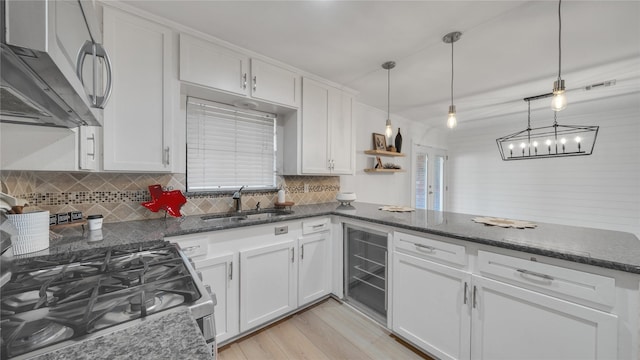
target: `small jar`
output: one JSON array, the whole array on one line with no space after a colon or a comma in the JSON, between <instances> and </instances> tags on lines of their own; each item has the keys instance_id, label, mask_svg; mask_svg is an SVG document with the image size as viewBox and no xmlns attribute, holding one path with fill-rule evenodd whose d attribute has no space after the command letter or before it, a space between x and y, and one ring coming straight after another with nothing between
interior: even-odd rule
<instances>
[{"instance_id":1,"label":"small jar","mask_svg":"<svg viewBox=\"0 0 640 360\"><path fill-rule=\"evenodd\" d=\"M103 229L102 228L103 220L103 215L99 214L95 215L90 215L87 217L89 229L90 231Z\"/></svg>"}]
</instances>

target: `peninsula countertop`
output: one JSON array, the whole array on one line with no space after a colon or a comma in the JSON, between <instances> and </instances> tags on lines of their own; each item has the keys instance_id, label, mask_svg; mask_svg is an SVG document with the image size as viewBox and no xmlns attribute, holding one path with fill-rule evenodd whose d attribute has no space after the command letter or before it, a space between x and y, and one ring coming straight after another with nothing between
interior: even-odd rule
<instances>
[{"instance_id":1,"label":"peninsula countertop","mask_svg":"<svg viewBox=\"0 0 640 360\"><path fill-rule=\"evenodd\" d=\"M421 210L400 213L378 210L383 205L364 203L355 203L351 206L341 206L336 202L321 204L294 206L291 214L272 217L266 219L221 223L202 220L202 215L194 215L177 218L156 219L104 224L101 233L83 231L79 228L67 228L59 232L60 238L51 240L50 248L44 253L52 254L125 244L161 240L166 237L220 230L330 215L370 222L402 229L454 238L466 241L504 248L633 273L640 274L640 240L634 234L616 231L543 223L537 223L537 227L532 229L522 229L504 228L479 224L472 221L477 215ZM42 252L28 255L38 257Z\"/></svg>"}]
</instances>

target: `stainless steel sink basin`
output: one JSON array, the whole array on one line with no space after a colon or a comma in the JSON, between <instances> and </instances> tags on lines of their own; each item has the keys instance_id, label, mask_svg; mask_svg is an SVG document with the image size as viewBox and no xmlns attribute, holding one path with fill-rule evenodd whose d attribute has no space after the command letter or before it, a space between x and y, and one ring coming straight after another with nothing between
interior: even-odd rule
<instances>
[{"instance_id":1,"label":"stainless steel sink basin","mask_svg":"<svg viewBox=\"0 0 640 360\"><path fill-rule=\"evenodd\" d=\"M254 210L237 213L235 212L231 213L213 214L204 215L200 218L205 221L213 221L223 223L230 223L248 220L263 220L275 217L287 215L294 213L291 211L275 209L266 209L264 210Z\"/></svg>"}]
</instances>

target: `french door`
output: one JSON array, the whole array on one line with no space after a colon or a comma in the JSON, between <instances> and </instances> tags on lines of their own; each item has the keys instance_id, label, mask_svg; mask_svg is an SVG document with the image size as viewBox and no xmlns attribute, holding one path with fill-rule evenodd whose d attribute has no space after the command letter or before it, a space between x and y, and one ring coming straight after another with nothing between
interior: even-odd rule
<instances>
[{"instance_id":1,"label":"french door","mask_svg":"<svg viewBox=\"0 0 640 360\"><path fill-rule=\"evenodd\" d=\"M412 204L414 208L441 211L446 209L446 197L447 186L446 182L447 162L447 155L446 150L426 146L418 144L413 144L412 155Z\"/></svg>"}]
</instances>

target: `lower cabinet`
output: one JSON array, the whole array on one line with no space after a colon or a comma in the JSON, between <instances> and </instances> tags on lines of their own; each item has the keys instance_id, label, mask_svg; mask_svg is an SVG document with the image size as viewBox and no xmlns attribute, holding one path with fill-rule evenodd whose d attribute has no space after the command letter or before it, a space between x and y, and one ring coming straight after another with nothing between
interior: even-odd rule
<instances>
[{"instance_id":1,"label":"lower cabinet","mask_svg":"<svg viewBox=\"0 0 640 360\"><path fill-rule=\"evenodd\" d=\"M297 282L297 264L295 260L296 244L295 239L271 245L240 251L240 331L244 332L294 310L297 308L296 286Z\"/></svg>"},{"instance_id":2,"label":"lower cabinet","mask_svg":"<svg viewBox=\"0 0 640 360\"><path fill-rule=\"evenodd\" d=\"M217 302L215 309L216 339L218 343L222 342L239 333L238 323L238 283L237 270L233 270L235 265L237 268L237 261L233 262L235 257L233 253L228 253L224 254L219 254L211 258L193 262L202 275L202 280L205 285L209 285L212 290L215 294Z\"/></svg>"},{"instance_id":3,"label":"lower cabinet","mask_svg":"<svg viewBox=\"0 0 640 360\"><path fill-rule=\"evenodd\" d=\"M299 276L298 287L298 306L305 305L331 293L331 258L330 254L331 248L331 232L323 232L304 236L299 239L299 267L298 272Z\"/></svg>"},{"instance_id":4,"label":"lower cabinet","mask_svg":"<svg viewBox=\"0 0 640 360\"><path fill-rule=\"evenodd\" d=\"M408 252L409 247L398 239L407 237L396 234L394 247L393 274L393 331L426 352L440 359L537 359L562 359L601 360L619 358L618 347L618 316L586 305L590 300L602 298L591 294L607 284L605 277L571 270L538 262L502 255L491 256L482 250L480 259L491 259L489 267L480 262L480 272L458 268L445 264L446 256L438 256L438 250L447 243L429 238L430 246L416 244L427 249L423 254ZM490 277L499 276L519 282L512 284ZM577 292L572 288L579 284L590 291ZM563 293L576 301L561 298ZM584 298L574 297L577 293L586 294ZM563 280L572 278L571 284ZM510 267L501 264L518 264Z\"/></svg>"},{"instance_id":5,"label":"lower cabinet","mask_svg":"<svg viewBox=\"0 0 640 360\"><path fill-rule=\"evenodd\" d=\"M584 306L511 285L474 275L472 295L472 359L617 359L617 316Z\"/></svg>"},{"instance_id":6,"label":"lower cabinet","mask_svg":"<svg viewBox=\"0 0 640 360\"><path fill-rule=\"evenodd\" d=\"M439 359L469 359L470 337L470 325L469 288L471 277L469 273L430 261L403 254L396 253L393 262L393 330L400 335Z\"/></svg>"}]
</instances>

